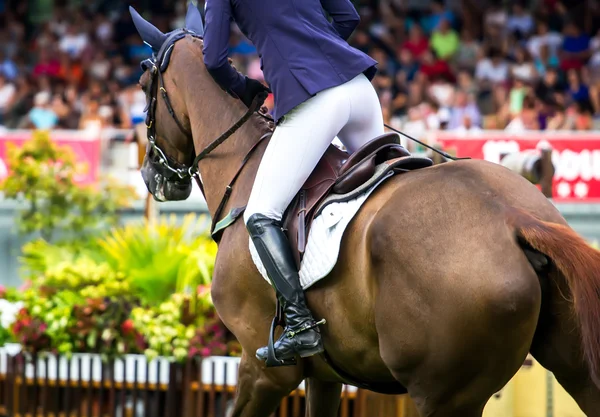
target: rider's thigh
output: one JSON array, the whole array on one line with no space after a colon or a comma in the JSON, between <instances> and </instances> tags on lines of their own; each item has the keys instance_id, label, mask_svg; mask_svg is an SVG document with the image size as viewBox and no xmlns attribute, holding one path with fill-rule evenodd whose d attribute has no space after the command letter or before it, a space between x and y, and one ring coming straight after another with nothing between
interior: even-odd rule
<instances>
[{"instance_id":1,"label":"rider's thigh","mask_svg":"<svg viewBox=\"0 0 600 417\"><path fill-rule=\"evenodd\" d=\"M342 85L319 93L294 109L286 115L284 121L277 126L261 161L244 216L246 223L252 214L259 213L279 221L290 203L312 172L334 138L350 118L350 102Z\"/></svg>"},{"instance_id":2,"label":"rider's thigh","mask_svg":"<svg viewBox=\"0 0 600 417\"><path fill-rule=\"evenodd\" d=\"M349 120L339 133L338 137L351 154L371 140L384 133L384 124L381 106L378 96L373 86L366 76L361 74L344 85L346 94L348 94L351 109Z\"/></svg>"}]
</instances>

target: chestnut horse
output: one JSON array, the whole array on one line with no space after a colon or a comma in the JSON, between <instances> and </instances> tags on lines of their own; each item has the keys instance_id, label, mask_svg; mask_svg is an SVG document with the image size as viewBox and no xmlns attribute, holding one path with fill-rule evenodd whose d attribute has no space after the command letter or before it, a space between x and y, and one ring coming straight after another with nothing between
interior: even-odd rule
<instances>
[{"instance_id":1,"label":"chestnut horse","mask_svg":"<svg viewBox=\"0 0 600 417\"><path fill-rule=\"evenodd\" d=\"M248 235L242 220L232 223L221 235L211 291L218 314L244 347L233 416L267 417L304 378L307 383L307 412L308 416L333 417L337 412L343 382L357 383L383 393L408 392L423 417L480 417L487 401L517 372L529 352L552 373L589 416L600 416L600 255L569 227L561 215L533 184L498 164L474 160L447 163L394 176L373 193L347 228L336 267L328 276L307 291L308 303L316 317L328 320L322 329L327 358L320 356L299 360L296 366L267 368L255 358L255 351L267 342L276 302L274 292L253 264L248 247ZM179 31L169 38L140 17L135 23L145 41L157 49L169 44L147 68L140 82L150 101L149 131L151 142L142 169L149 191L160 201L187 198L192 186L191 177L198 165L209 211L214 217L227 187L250 150L270 128L256 113L210 153L201 151L238 121L249 109L218 87L203 65L202 21L197 10L189 10L186 27L195 33ZM262 141L250 156L231 191L223 213L246 204L267 139Z\"/></svg>"}]
</instances>

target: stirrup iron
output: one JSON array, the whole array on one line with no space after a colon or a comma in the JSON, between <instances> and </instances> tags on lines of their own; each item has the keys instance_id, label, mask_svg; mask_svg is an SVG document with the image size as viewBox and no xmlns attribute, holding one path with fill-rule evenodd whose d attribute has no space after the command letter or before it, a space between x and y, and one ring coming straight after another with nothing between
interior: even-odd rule
<instances>
[{"instance_id":1,"label":"stirrup iron","mask_svg":"<svg viewBox=\"0 0 600 417\"><path fill-rule=\"evenodd\" d=\"M277 327L285 327L284 315L282 305L277 301L276 315L273 320L271 325L268 344L267 347L267 358L265 362L266 367L292 366L297 364L296 358L292 358L287 360L277 359L274 347L275 339L275 332ZM310 325L305 326L297 331L293 331L286 333L290 338L301 333L315 328L326 323L326 319L321 319L321 320Z\"/></svg>"},{"instance_id":2,"label":"stirrup iron","mask_svg":"<svg viewBox=\"0 0 600 417\"><path fill-rule=\"evenodd\" d=\"M298 364L295 358L287 360L281 360L276 357L274 346L275 338L275 332L278 326L284 328L285 324L283 310L283 309L278 299L277 303L276 314L273 319L270 330L268 343L267 348L267 358L265 362L266 367L291 366Z\"/></svg>"}]
</instances>

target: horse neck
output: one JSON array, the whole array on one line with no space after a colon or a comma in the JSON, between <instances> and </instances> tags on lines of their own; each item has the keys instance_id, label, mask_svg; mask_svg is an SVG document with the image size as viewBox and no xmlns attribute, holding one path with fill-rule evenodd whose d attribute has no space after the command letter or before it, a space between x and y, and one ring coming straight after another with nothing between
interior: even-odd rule
<instances>
[{"instance_id":1,"label":"horse neck","mask_svg":"<svg viewBox=\"0 0 600 417\"><path fill-rule=\"evenodd\" d=\"M240 168L245 157L264 134L269 131L268 125L255 114L247 122L203 160L199 164L200 173L204 187L205 197L210 214L214 216L228 185ZM190 95L188 110L194 141L195 150L198 155L207 145L219 137L239 120L247 110L238 100L232 98L217 87L215 83L210 79L211 88L203 89L203 93L212 99L208 102L199 99L187 90ZM244 167L243 172L237 180L231 199L242 201L240 205L245 205L248 199L257 170L265 147L260 145L253 153L252 157ZM183 85L198 85L187 83Z\"/></svg>"}]
</instances>

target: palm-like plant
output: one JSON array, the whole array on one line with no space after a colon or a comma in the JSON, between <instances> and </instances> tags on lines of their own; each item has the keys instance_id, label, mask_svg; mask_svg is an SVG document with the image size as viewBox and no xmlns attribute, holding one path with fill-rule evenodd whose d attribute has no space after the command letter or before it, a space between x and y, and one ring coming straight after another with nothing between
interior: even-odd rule
<instances>
[{"instance_id":1,"label":"palm-like plant","mask_svg":"<svg viewBox=\"0 0 600 417\"><path fill-rule=\"evenodd\" d=\"M210 284L216 252L216 244L208 237L205 227L206 221L201 221L195 214L188 214L179 225L176 216L162 217L154 223L147 221L132 224L115 229L98 242L107 260L115 270L126 275L132 288L144 302L156 305L166 300L175 292L184 292L195 294L197 286Z\"/></svg>"}]
</instances>

